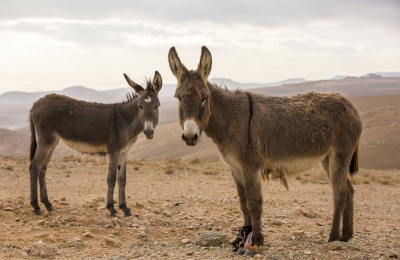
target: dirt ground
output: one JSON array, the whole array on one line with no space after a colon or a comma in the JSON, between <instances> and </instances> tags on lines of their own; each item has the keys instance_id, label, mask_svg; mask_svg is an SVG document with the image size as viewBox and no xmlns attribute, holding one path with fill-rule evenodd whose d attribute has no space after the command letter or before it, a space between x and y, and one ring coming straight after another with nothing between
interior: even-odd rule
<instances>
[{"instance_id":1,"label":"dirt ground","mask_svg":"<svg viewBox=\"0 0 400 260\"><path fill-rule=\"evenodd\" d=\"M46 212L44 205L40 205L44 213L40 216L35 216L29 203L29 185L28 158L0 158L0 259L11 258L102 259L241 259L245 257L233 255L230 241L234 240L238 228L243 225L235 186L227 167L219 160L189 160L167 159L154 161L136 160L128 163L127 204L134 216L125 218L118 208L118 217L112 219L105 207L106 189L106 159L92 157L52 159L47 174L48 194L55 210L52 214ZM263 215L265 246L256 258L263 259L387 259L400 253L400 170L383 171L362 169L353 180L355 191L355 237L348 243L327 243L333 208L331 188L320 168L316 168L289 181L289 192L277 181L264 182L263 189L264 198ZM220 246L204 247L196 244L196 235L205 229L226 236L226 240Z\"/></svg>"}]
</instances>

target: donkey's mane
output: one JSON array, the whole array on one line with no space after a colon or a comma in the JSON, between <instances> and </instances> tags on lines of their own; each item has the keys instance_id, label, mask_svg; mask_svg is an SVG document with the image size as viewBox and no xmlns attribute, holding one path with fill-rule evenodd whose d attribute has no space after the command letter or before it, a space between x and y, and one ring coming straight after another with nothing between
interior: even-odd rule
<instances>
[{"instance_id":1,"label":"donkey's mane","mask_svg":"<svg viewBox=\"0 0 400 260\"><path fill-rule=\"evenodd\" d=\"M138 97L137 93L136 95L132 90L131 92L127 92L126 95L126 101L122 101L123 104L128 103L132 101Z\"/></svg>"},{"instance_id":2,"label":"donkey's mane","mask_svg":"<svg viewBox=\"0 0 400 260\"><path fill-rule=\"evenodd\" d=\"M242 89L238 88L234 90L229 90L225 84L222 81L220 85L217 85L214 81L213 83L209 83L213 86L223 90L226 92L234 94L237 93L242 93L243 91Z\"/></svg>"}]
</instances>

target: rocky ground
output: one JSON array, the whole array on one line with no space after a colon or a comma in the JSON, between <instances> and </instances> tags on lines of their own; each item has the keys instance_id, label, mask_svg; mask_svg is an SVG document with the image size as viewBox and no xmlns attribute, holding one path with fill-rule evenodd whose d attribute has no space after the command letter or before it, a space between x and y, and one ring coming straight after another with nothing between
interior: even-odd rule
<instances>
[{"instance_id":1,"label":"rocky ground","mask_svg":"<svg viewBox=\"0 0 400 260\"><path fill-rule=\"evenodd\" d=\"M127 203L134 216L125 218L120 210L117 218L111 218L105 206L106 188L106 159L92 157L52 159L47 176L48 193L56 212L47 213L41 204L44 213L40 216L35 216L29 203L29 183L28 162L26 158L9 158L0 158L0 259L10 258L99 259L241 259L245 257L233 255L230 241L234 240L238 228L243 224L234 183L225 165L219 160L202 160L194 159L187 161L172 159L153 161L135 160L128 163ZM362 169L353 180L355 191L355 237L348 243L337 242L327 243L333 209L331 188L320 169L316 168L289 181L289 192L278 182L272 181L263 185L264 203L263 221L264 225L265 245L256 258L263 259L382 259L397 258L400 251L400 170L382 171Z\"/></svg>"}]
</instances>

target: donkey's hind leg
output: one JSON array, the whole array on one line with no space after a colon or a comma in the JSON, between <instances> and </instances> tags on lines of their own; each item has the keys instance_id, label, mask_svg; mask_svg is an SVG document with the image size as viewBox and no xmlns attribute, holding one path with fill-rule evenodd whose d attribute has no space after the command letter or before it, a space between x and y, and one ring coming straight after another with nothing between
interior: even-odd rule
<instances>
[{"instance_id":1,"label":"donkey's hind leg","mask_svg":"<svg viewBox=\"0 0 400 260\"><path fill-rule=\"evenodd\" d=\"M347 173L348 175L349 164L351 157L347 156L335 154L329 157L329 166L330 178L333 190L333 194L334 210L331 231L329 237L329 242L334 241L340 240L340 226L341 220L345 206L347 201L348 194Z\"/></svg>"},{"instance_id":2,"label":"donkey's hind leg","mask_svg":"<svg viewBox=\"0 0 400 260\"><path fill-rule=\"evenodd\" d=\"M35 214L39 215L42 214L38 202L38 197L37 184L40 173L49 153L53 147L56 142L56 137L48 139L44 142L39 142L38 148L29 166L30 176L30 184L31 198L30 203L34 210Z\"/></svg>"},{"instance_id":3,"label":"donkey's hind leg","mask_svg":"<svg viewBox=\"0 0 400 260\"><path fill-rule=\"evenodd\" d=\"M261 172L260 168L245 168L243 171L243 181L246 197L246 205L251 217L252 229L252 245L262 246L264 241L264 237L262 233L262 223L261 218L263 209L262 206L263 202L262 193Z\"/></svg>"},{"instance_id":4,"label":"donkey's hind leg","mask_svg":"<svg viewBox=\"0 0 400 260\"><path fill-rule=\"evenodd\" d=\"M125 197L126 177L126 170L127 156L127 152L120 155L118 166L118 176L117 176L119 191L119 208L124 212L125 216L132 216L132 214L128 207L127 208Z\"/></svg>"},{"instance_id":5,"label":"donkey's hind leg","mask_svg":"<svg viewBox=\"0 0 400 260\"><path fill-rule=\"evenodd\" d=\"M57 139L57 141L49 152L45 161L42 166L39 176L40 196L40 200L46 207L47 211L51 212L55 210L54 209L48 198L46 184L46 180L45 178L47 170L48 165L55 148L57 145L59 141L59 139Z\"/></svg>"},{"instance_id":6,"label":"donkey's hind leg","mask_svg":"<svg viewBox=\"0 0 400 260\"><path fill-rule=\"evenodd\" d=\"M353 220L354 200L354 189L351 184L349 180L347 178L347 195L345 207L343 212L343 216L342 235L341 240L346 242L352 238L353 234Z\"/></svg>"}]
</instances>

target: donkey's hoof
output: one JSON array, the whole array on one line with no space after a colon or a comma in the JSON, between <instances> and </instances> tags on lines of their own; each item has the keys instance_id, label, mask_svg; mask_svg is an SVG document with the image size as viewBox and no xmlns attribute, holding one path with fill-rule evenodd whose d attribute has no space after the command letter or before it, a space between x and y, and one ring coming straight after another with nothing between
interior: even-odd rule
<instances>
[{"instance_id":1,"label":"donkey's hoof","mask_svg":"<svg viewBox=\"0 0 400 260\"><path fill-rule=\"evenodd\" d=\"M42 211L39 209L35 209L37 210L34 210L35 215L42 215Z\"/></svg>"},{"instance_id":2,"label":"donkey's hoof","mask_svg":"<svg viewBox=\"0 0 400 260\"><path fill-rule=\"evenodd\" d=\"M131 212L129 211L125 212L124 211L125 217L129 217L133 216Z\"/></svg>"},{"instance_id":3,"label":"donkey's hoof","mask_svg":"<svg viewBox=\"0 0 400 260\"><path fill-rule=\"evenodd\" d=\"M348 242L352 237L353 236L348 236L340 238L340 241L344 242Z\"/></svg>"},{"instance_id":4,"label":"donkey's hoof","mask_svg":"<svg viewBox=\"0 0 400 260\"><path fill-rule=\"evenodd\" d=\"M48 212L54 212L55 211L53 207L51 206L50 206L46 208Z\"/></svg>"},{"instance_id":5,"label":"donkey's hoof","mask_svg":"<svg viewBox=\"0 0 400 260\"><path fill-rule=\"evenodd\" d=\"M259 246L263 246L264 242L264 235L261 233L253 233L252 236L252 240L251 245L261 247Z\"/></svg>"},{"instance_id":6,"label":"donkey's hoof","mask_svg":"<svg viewBox=\"0 0 400 260\"><path fill-rule=\"evenodd\" d=\"M112 217L117 217L117 212L114 212L109 215Z\"/></svg>"},{"instance_id":7,"label":"donkey's hoof","mask_svg":"<svg viewBox=\"0 0 400 260\"><path fill-rule=\"evenodd\" d=\"M340 236L338 235L330 235L329 238L328 242L339 241L341 240Z\"/></svg>"}]
</instances>

